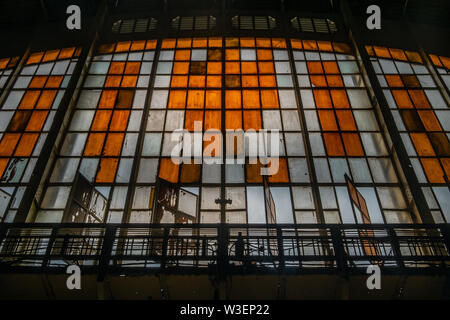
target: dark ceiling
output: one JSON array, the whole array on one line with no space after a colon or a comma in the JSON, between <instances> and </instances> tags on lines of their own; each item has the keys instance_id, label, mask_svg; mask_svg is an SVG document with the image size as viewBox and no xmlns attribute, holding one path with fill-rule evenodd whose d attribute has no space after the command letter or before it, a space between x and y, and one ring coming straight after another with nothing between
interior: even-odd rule
<instances>
[{"instance_id":1,"label":"dark ceiling","mask_svg":"<svg viewBox=\"0 0 450 320\"><path fill-rule=\"evenodd\" d=\"M322 13L339 11L339 0L106 0L112 12L117 13L123 13L165 11L201 10L254 11L279 11L283 9L287 11L316 12ZM94 17L101 0L0 0L0 24L9 27L32 26L38 23L47 21L52 22L67 19L66 8L72 4L78 4L82 9L82 15ZM360 16L366 15L365 10L369 4L378 4L381 8L383 17L390 19L397 19L405 15L408 20L415 23L428 24L448 28L450 16L450 0L348 0L353 13Z\"/></svg>"}]
</instances>

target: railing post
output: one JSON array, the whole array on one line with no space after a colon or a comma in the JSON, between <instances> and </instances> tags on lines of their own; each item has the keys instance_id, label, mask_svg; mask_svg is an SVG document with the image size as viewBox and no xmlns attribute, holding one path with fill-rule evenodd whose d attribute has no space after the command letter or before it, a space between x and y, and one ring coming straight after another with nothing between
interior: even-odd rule
<instances>
[{"instance_id":1,"label":"railing post","mask_svg":"<svg viewBox=\"0 0 450 320\"><path fill-rule=\"evenodd\" d=\"M50 261L50 257L52 249L54 244L58 229L57 227L53 227L51 232L49 240L46 248L45 257L44 257L42 265L44 268L47 267Z\"/></svg>"},{"instance_id":2,"label":"railing post","mask_svg":"<svg viewBox=\"0 0 450 320\"><path fill-rule=\"evenodd\" d=\"M228 266L228 257L229 235L229 229L227 225L225 224L220 224L218 228L218 244L217 261L219 277L222 278L226 278L226 274Z\"/></svg>"},{"instance_id":3,"label":"railing post","mask_svg":"<svg viewBox=\"0 0 450 320\"><path fill-rule=\"evenodd\" d=\"M330 226L331 236L333 245L334 253L338 271L339 273L343 273L345 270L347 266L347 260L341 232L341 228L337 226Z\"/></svg>"},{"instance_id":4,"label":"railing post","mask_svg":"<svg viewBox=\"0 0 450 320\"><path fill-rule=\"evenodd\" d=\"M285 266L284 251L283 239L282 234L282 229L279 227L276 228L277 232L277 236L278 252L279 266L279 270L281 271L283 270Z\"/></svg>"},{"instance_id":5,"label":"railing post","mask_svg":"<svg viewBox=\"0 0 450 320\"><path fill-rule=\"evenodd\" d=\"M6 237L7 229L7 225L3 223L0 223L0 245Z\"/></svg>"},{"instance_id":6,"label":"railing post","mask_svg":"<svg viewBox=\"0 0 450 320\"><path fill-rule=\"evenodd\" d=\"M405 267L400 248L400 244L397 237L395 230L391 227L388 227L387 230L389 236L391 240L391 243L397 265L399 268L403 268Z\"/></svg>"},{"instance_id":7,"label":"railing post","mask_svg":"<svg viewBox=\"0 0 450 320\"><path fill-rule=\"evenodd\" d=\"M165 270L167 258L168 245L170 228L168 227L164 227L163 236L163 240L161 254L161 271Z\"/></svg>"},{"instance_id":8,"label":"railing post","mask_svg":"<svg viewBox=\"0 0 450 320\"><path fill-rule=\"evenodd\" d=\"M105 279L107 272L108 267L111 257L112 250L117 228L116 226L106 226L105 233L103 237L102 248L100 256L98 273L97 282L101 282Z\"/></svg>"}]
</instances>

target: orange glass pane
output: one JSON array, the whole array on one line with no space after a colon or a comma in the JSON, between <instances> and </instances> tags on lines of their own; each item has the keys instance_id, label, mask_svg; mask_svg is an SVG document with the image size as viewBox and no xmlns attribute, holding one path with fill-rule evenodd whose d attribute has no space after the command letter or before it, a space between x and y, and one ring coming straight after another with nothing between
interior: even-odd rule
<instances>
[{"instance_id":1,"label":"orange glass pane","mask_svg":"<svg viewBox=\"0 0 450 320\"><path fill-rule=\"evenodd\" d=\"M258 73L257 69L257 65L256 62L242 62L241 65L242 73L245 74L254 74Z\"/></svg>"},{"instance_id":2,"label":"orange glass pane","mask_svg":"<svg viewBox=\"0 0 450 320\"><path fill-rule=\"evenodd\" d=\"M29 88L43 88L45 83L46 82L48 77L46 76L34 76L32 79L32 80L29 85Z\"/></svg>"},{"instance_id":3,"label":"orange glass pane","mask_svg":"<svg viewBox=\"0 0 450 320\"><path fill-rule=\"evenodd\" d=\"M27 60L27 64L39 63L41 60L44 54L43 52L35 52L37 53L32 53Z\"/></svg>"},{"instance_id":4,"label":"orange glass pane","mask_svg":"<svg viewBox=\"0 0 450 320\"><path fill-rule=\"evenodd\" d=\"M139 41L133 41L131 45L130 51L140 51L145 49L145 40L141 40Z\"/></svg>"},{"instance_id":5,"label":"orange glass pane","mask_svg":"<svg viewBox=\"0 0 450 320\"><path fill-rule=\"evenodd\" d=\"M105 145L103 151L103 156L119 156L121 152L124 135L123 133L109 133L106 139Z\"/></svg>"},{"instance_id":6,"label":"orange glass pane","mask_svg":"<svg viewBox=\"0 0 450 320\"><path fill-rule=\"evenodd\" d=\"M285 158L279 158L278 161L279 168L275 175L269 176L269 182L272 183L288 183L289 181L289 177L287 167L287 162ZM267 165L270 166L270 165L271 164Z\"/></svg>"},{"instance_id":7,"label":"orange glass pane","mask_svg":"<svg viewBox=\"0 0 450 320\"><path fill-rule=\"evenodd\" d=\"M386 47L374 46L373 48L375 53L378 57L390 59L391 57L389 52L387 48Z\"/></svg>"},{"instance_id":8,"label":"orange glass pane","mask_svg":"<svg viewBox=\"0 0 450 320\"><path fill-rule=\"evenodd\" d=\"M303 49L302 42L301 40L297 39L291 39L291 46L293 49L297 49L299 50Z\"/></svg>"},{"instance_id":9,"label":"orange glass pane","mask_svg":"<svg viewBox=\"0 0 450 320\"><path fill-rule=\"evenodd\" d=\"M257 56L258 60L273 60L273 57L272 50L262 49L258 49L257 52Z\"/></svg>"},{"instance_id":10,"label":"orange glass pane","mask_svg":"<svg viewBox=\"0 0 450 320\"><path fill-rule=\"evenodd\" d=\"M330 99L329 91L327 90L313 90L315 101L317 108L332 108L331 97Z\"/></svg>"},{"instance_id":11,"label":"orange glass pane","mask_svg":"<svg viewBox=\"0 0 450 320\"><path fill-rule=\"evenodd\" d=\"M347 156L356 156L360 157L364 156L364 153L361 142L357 133L342 133L342 138L346 152Z\"/></svg>"},{"instance_id":12,"label":"orange glass pane","mask_svg":"<svg viewBox=\"0 0 450 320\"><path fill-rule=\"evenodd\" d=\"M0 143L0 156L11 156L18 142L20 137L20 133L5 133L2 138L2 139Z\"/></svg>"},{"instance_id":13,"label":"orange glass pane","mask_svg":"<svg viewBox=\"0 0 450 320\"><path fill-rule=\"evenodd\" d=\"M192 47L196 48L200 48L207 47L207 38L194 38L192 43Z\"/></svg>"},{"instance_id":14,"label":"orange glass pane","mask_svg":"<svg viewBox=\"0 0 450 320\"><path fill-rule=\"evenodd\" d=\"M278 95L277 90L261 90L261 100L262 108L279 108L278 97Z\"/></svg>"},{"instance_id":15,"label":"orange glass pane","mask_svg":"<svg viewBox=\"0 0 450 320\"><path fill-rule=\"evenodd\" d=\"M205 126L204 130L208 130L213 129L221 130L222 126L221 125L221 111L205 111Z\"/></svg>"},{"instance_id":16,"label":"orange glass pane","mask_svg":"<svg viewBox=\"0 0 450 320\"><path fill-rule=\"evenodd\" d=\"M331 95L333 103L335 108L350 108L350 105L345 90L340 90L336 89L334 90L330 90Z\"/></svg>"},{"instance_id":17,"label":"orange glass pane","mask_svg":"<svg viewBox=\"0 0 450 320\"><path fill-rule=\"evenodd\" d=\"M415 75L402 75L401 77L405 85L405 86L410 87L414 87L419 88L421 87L420 83L418 79Z\"/></svg>"},{"instance_id":18,"label":"orange glass pane","mask_svg":"<svg viewBox=\"0 0 450 320\"><path fill-rule=\"evenodd\" d=\"M0 59L0 70L3 69L5 69L7 66L10 59L11 58L2 58L4 59ZM1 174L0 176L1 178Z\"/></svg>"},{"instance_id":19,"label":"orange glass pane","mask_svg":"<svg viewBox=\"0 0 450 320\"><path fill-rule=\"evenodd\" d=\"M237 38L226 38L225 41L226 47L238 47L239 45L239 39Z\"/></svg>"},{"instance_id":20,"label":"orange glass pane","mask_svg":"<svg viewBox=\"0 0 450 320\"><path fill-rule=\"evenodd\" d=\"M37 132L41 131L41 130L45 123L47 116L49 112L47 111L34 111L28 122L26 129L26 131L33 131Z\"/></svg>"},{"instance_id":21,"label":"orange glass pane","mask_svg":"<svg viewBox=\"0 0 450 320\"><path fill-rule=\"evenodd\" d=\"M225 113L225 123L226 129L235 130L242 129L242 111L228 110Z\"/></svg>"},{"instance_id":22,"label":"orange glass pane","mask_svg":"<svg viewBox=\"0 0 450 320\"><path fill-rule=\"evenodd\" d=\"M115 52L122 52L129 51L131 45L131 41L128 41L124 42L118 42L116 48Z\"/></svg>"},{"instance_id":23,"label":"orange glass pane","mask_svg":"<svg viewBox=\"0 0 450 320\"><path fill-rule=\"evenodd\" d=\"M420 160L422 164L424 170L429 182L432 183L445 183L444 174L439 162L436 158L421 158Z\"/></svg>"},{"instance_id":24,"label":"orange glass pane","mask_svg":"<svg viewBox=\"0 0 450 320\"><path fill-rule=\"evenodd\" d=\"M191 50L176 50L175 53L175 60L180 61L189 61L190 59L191 54Z\"/></svg>"},{"instance_id":25,"label":"orange glass pane","mask_svg":"<svg viewBox=\"0 0 450 320\"><path fill-rule=\"evenodd\" d=\"M272 62L258 62L258 69L260 74L271 74L275 73L274 68L274 63Z\"/></svg>"},{"instance_id":26,"label":"orange glass pane","mask_svg":"<svg viewBox=\"0 0 450 320\"><path fill-rule=\"evenodd\" d=\"M327 79L328 86L333 87L341 87L345 86L343 84L342 77L339 75L326 75L326 81Z\"/></svg>"},{"instance_id":27,"label":"orange glass pane","mask_svg":"<svg viewBox=\"0 0 450 320\"><path fill-rule=\"evenodd\" d=\"M261 47L270 48L271 46L271 40L267 38L257 38L256 41L256 45L257 47Z\"/></svg>"},{"instance_id":28,"label":"orange glass pane","mask_svg":"<svg viewBox=\"0 0 450 320\"><path fill-rule=\"evenodd\" d=\"M321 62L314 61L312 62L307 62L307 64L308 70L310 74L320 74L324 73L323 67Z\"/></svg>"},{"instance_id":29,"label":"orange glass pane","mask_svg":"<svg viewBox=\"0 0 450 320\"><path fill-rule=\"evenodd\" d=\"M328 85L326 81L326 80L325 76L321 75L311 75L310 78L311 83L313 87L327 87Z\"/></svg>"},{"instance_id":30,"label":"orange glass pane","mask_svg":"<svg viewBox=\"0 0 450 320\"><path fill-rule=\"evenodd\" d=\"M188 76L177 76L173 75L171 79L171 87L187 87L188 81Z\"/></svg>"},{"instance_id":31,"label":"orange glass pane","mask_svg":"<svg viewBox=\"0 0 450 320\"><path fill-rule=\"evenodd\" d=\"M306 50L318 50L317 44L315 40L303 40L303 48Z\"/></svg>"},{"instance_id":32,"label":"orange glass pane","mask_svg":"<svg viewBox=\"0 0 450 320\"><path fill-rule=\"evenodd\" d=\"M219 90L207 90L206 93L206 108L221 108L221 91Z\"/></svg>"},{"instance_id":33,"label":"orange glass pane","mask_svg":"<svg viewBox=\"0 0 450 320\"><path fill-rule=\"evenodd\" d=\"M56 97L57 91L55 90L43 90L41 96L40 94L39 100L36 106L36 109L49 109L51 108L54 101L55 95ZM27 93L30 92L29 90Z\"/></svg>"},{"instance_id":34,"label":"orange glass pane","mask_svg":"<svg viewBox=\"0 0 450 320\"><path fill-rule=\"evenodd\" d=\"M448 180L450 180L450 158L442 158L440 159L446 175Z\"/></svg>"},{"instance_id":35,"label":"orange glass pane","mask_svg":"<svg viewBox=\"0 0 450 320\"><path fill-rule=\"evenodd\" d=\"M276 87L276 81L275 76L271 75L261 75L263 76L259 76L259 79L260 87Z\"/></svg>"},{"instance_id":36,"label":"orange glass pane","mask_svg":"<svg viewBox=\"0 0 450 320\"><path fill-rule=\"evenodd\" d=\"M220 62L208 62L207 65L207 73L210 74L221 74L222 70L222 63Z\"/></svg>"},{"instance_id":37,"label":"orange glass pane","mask_svg":"<svg viewBox=\"0 0 450 320\"><path fill-rule=\"evenodd\" d=\"M246 131L250 129L257 130L261 129L261 116L260 111L255 111L251 110L253 111L244 111L244 130Z\"/></svg>"},{"instance_id":38,"label":"orange glass pane","mask_svg":"<svg viewBox=\"0 0 450 320\"><path fill-rule=\"evenodd\" d=\"M123 74L125 67L125 62L111 62L110 67L108 73L111 74Z\"/></svg>"},{"instance_id":39,"label":"orange glass pane","mask_svg":"<svg viewBox=\"0 0 450 320\"><path fill-rule=\"evenodd\" d=\"M104 133L91 133L88 138L84 152L84 156L88 157L91 156L100 156L102 151L105 138L106 134Z\"/></svg>"},{"instance_id":40,"label":"orange glass pane","mask_svg":"<svg viewBox=\"0 0 450 320\"><path fill-rule=\"evenodd\" d=\"M356 131L356 126L355 124L353 115L351 111L347 110L336 110L336 114L338 121L340 129L340 130L345 131Z\"/></svg>"},{"instance_id":41,"label":"orange glass pane","mask_svg":"<svg viewBox=\"0 0 450 320\"><path fill-rule=\"evenodd\" d=\"M112 108L114 107L118 92L117 90L103 90L99 103L99 108Z\"/></svg>"},{"instance_id":42,"label":"orange glass pane","mask_svg":"<svg viewBox=\"0 0 450 320\"><path fill-rule=\"evenodd\" d=\"M36 133L26 133L24 134L23 134L17 147L14 155L18 157L29 157L31 154L34 148L36 142L40 134Z\"/></svg>"},{"instance_id":43,"label":"orange glass pane","mask_svg":"<svg viewBox=\"0 0 450 320\"><path fill-rule=\"evenodd\" d=\"M332 45L330 41L317 41L318 47L320 52L321 51L325 51L329 52L333 51Z\"/></svg>"},{"instance_id":44,"label":"orange glass pane","mask_svg":"<svg viewBox=\"0 0 450 320\"><path fill-rule=\"evenodd\" d=\"M123 76L122 82L121 85L123 87L135 87L137 82L138 77L136 76Z\"/></svg>"},{"instance_id":45,"label":"orange glass pane","mask_svg":"<svg viewBox=\"0 0 450 320\"><path fill-rule=\"evenodd\" d=\"M191 183L198 182L200 181L201 171L201 165L197 164L183 164L182 166L180 178L180 182L183 183Z\"/></svg>"},{"instance_id":46,"label":"orange glass pane","mask_svg":"<svg viewBox=\"0 0 450 320\"><path fill-rule=\"evenodd\" d=\"M254 75L243 75L242 78L242 87L258 87L258 76Z\"/></svg>"},{"instance_id":47,"label":"orange glass pane","mask_svg":"<svg viewBox=\"0 0 450 320\"><path fill-rule=\"evenodd\" d=\"M115 44L101 44L103 45L99 45L97 49L97 53L100 54L112 53L114 50Z\"/></svg>"},{"instance_id":48,"label":"orange glass pane","mask_svg":"<svg viewBox=\"0 0 450 320\"><path fill-rule=\"evenodd\" d=\"M98 110L94 118L91 128L92 131L107 131L112 113L112 111L110 110Z\"/></svg>"},{"instance_id":49,"label":"orange glass pane","mask_svg":"<svg viewBox=\"0 0 450 320\"><path fill-rule=\"evenodd\" d=\"M240 60L240 54L239 49L226 49L225 52L225 59L228 60Z\"/></svg>"},{"instance_id":50,"label":"orange glass pane","mask_svg":"<svg viewBox=\"0 0 450 320\"><path fill-rule=\"evenodd\" d=\"M146 45L146 50L156 49L157 41L158 40L147 40Z\"/></svg>"},{"instance_id":51,"label":"orange glass pane","mask_svg":"<svg viewBox=\"0 0 450 320\"><path fill-rule=\"evenodd\" d=\"M186 90L171 90L169 96L168 108L183 108L185 107L186 99Z\"/></svg>"},{"instance_id":52,"label":"orange glass pane","mask_svg":"<svg viewBox=\"0 0 450 320\"><path fill-rule=\"evenodd\" d=\"M436 117L433 111L429 110L417 110L417 111L424 126L427 131L442 131L442 129L437 118Z\"/></svg>"},{"instance_id":53,"label":"orange glass pane","mask_svg":"<svg viewBox=\"0 0 450 320\"><path fill-rule=\"evenodd\" d=\"M279 38L272 38L272 47L275 48L286 48L286 43L285 39Z\"/></svg>"},{"instance_id":54,"label":"orange glass pane","mask_svg":"<svg viewBox=\"0 0 450 320\"><path fill-rule=\"evenodd\" d=\"M209 88L215 88L222 87L222 77L220 76L207 76L206 81L206 86Z\"/></svg>"},{"instance_id":55,"label":"orange glass pane","mask_svg":"<svg viewBox=\"0 0 450 320\"><path fill-rule=\"evenodd\" d=\"M423 63L422 59L421 58L419 53L418 52L406 51L405 50L406 56L407 56L409 61L415 63Z\"/></svg>"},{"instance_id":56,"label":"orange glass pane","mask_svg":"<svg viewBox=\"0 0 450 320\"><path fill-rule=\"evenodd\" d=\"M188 74L189 70L189 62L174 62L173 67L173 74L180 74L185 75L183 74Z\"/></svg>"},{"instance_id":57,"label":"orange glass pane","mask_svg":"<svg viewBox=\"0 0 450 320\"><path fill-rule=\"evenodd\" d=\"M205 85L205 81L206 77L204 76L196 76L194 75L189 77L189 87L204 87Z\"/></svg>"},{"instance_id":58,"label":"orange glass pane","mask_svg":"<svg viewBox=\"0 0 450 320\"><path fill-rule=\"evenodd\" d=\"M261 172L262 164L258 162L259 163L253 164L247 163L246 166L246 182L249 183L262 183L262 179Z\"/></svg>"},{"instance_id":59,"label":"orange glass pane","mask_svg":"<svg viewBox=\"0 0 450 320\"><path fill-rule=\"evenodd\" d=\"M205 100L205 91L203 90L188 90L187 107L188 108L203 108L204 106Z\"/></svg>"},{"instance_id":60,"label":"orange glass pane","mask_svg":"<svg viewBox=\"0 0 450 320\"><path fill-rule=\"evenodd\" d=\"M230 74L239 74L240 72L240 63L238 62L226 62L225 65L225 73Z\"/></svg>"},{"instance_id":61,"label":"orange glass pane","mask_svg":"<svg viewBox=\"0 0 450 320\"><path fill-rule=\"evenodd\" d=\"M449 157L450 157L450 142L448 137L445 133L441 132L432 132L427 134L432 144L435 151L438 156Z\"/></svg>"},{"instance_id":62,"label":"orange glass pane","mask_svg":"<svg viewBox=\"0 0 450 320\"><path fill-rule=\"evenodd\" d=\"M209 47L222 47L222 38L220 37L212 37L208 39Z\"/></svg>"},{"instance_id":63,"label":"orange glass pane","mask_svg":"<svg viewBox=\"0 0 450 320\"><path fill-rule=\"evenodd\" d=\"M175 47L176 39L164 39L162 42L161 48L164 49L168 49L173 48Z\"/></svg>"},{"instance_id":64,"label":"orange glass pane","mask_svg":"<svg viewBox=\"0 0 450 320\"><path fill-rule=\"evenodd\" d=\"M101 158L100 163L99 170L97 174L96 181L98 183L110 183L114 182L119 159L115 158Z\"/></svg>"},{"instance_id":65,"label":"orange glass pane","mask_svg":"<svg viewBox=\"0 0 450 320\"><path fill-rule=\"evenodd\" d=\"M374 57L375 55L374 51L372 46L368 46L366 45L365 47L367 52L369 56Z\"/></svg>"},{"instance_id":66,"label":"orange glass pane","mask_svg":"<svg viewBox=\"0 0 450 320\"><path fill-rule=\"evenodd\" d=\"M203 124L203 111L186 111L185 128L185 129L190 131L194 131L194 126L196 121L198 122L202 122Z\"/></svg>"},{"instance_id":67,"label":"orange glass pane","mask_svg":"<svg viewBox=\"0 0 450 320\"><path fill-rule=\"evenodd\" d=\"M435 153L430 141L425 133L410 133L410 136L419 156L435 156Z\"/></svg>"},{"instance_id":68,"label":"orange glass pane","mask_svg":"<svg viewBox=\"0 0 450 320\"><path fill-rule=\"evenodd\" d=\"M14 132L23 131L25 128L31 115L31 111L16 111L14 115L8 126L6 131L10 132Z\"/></svg>"},{"instance_id":69,"label":"orange glass pane","mask_svg":"<svg viewBox=\"0 0 450 320\"><path fill-rule=\"evenodd\" d=\"M389 50L391 54L393 59L406 61L407 59L407 58L403 50L399 49L391 48Z\"/></svg>"},{"instance_id":70,"label":"orange glass pane","mask_svg":"<svg viewBox=\"0 0 450 320\"><path fill-rule=\"evenodd\" d=\"M52 50L46 51L42 60L42 62L46 62L56 60L56 57L57 59L59 53L59 49L55 50Z\"/></svg>"},{"instance_id":71,"label":"orange glass pane","mask_svg":"<svg viewBox=\"0 0 450 320\"><path fill-rule=\"evenodd\" d=\"M339 133L323 133L323 137L327 152L328 156L343 156L345 155L344 148L341 141Z\"/></svg>"},{"instance_id":72,"label":"orange glass pane","mask_svg":"<svg viewBox=\"0 0 450 320\"><path fill-rule=\"evenodd\" d=\"M103 86L108 87L119 87L122 79L122 76L111 76L111 75L106 77L105 85Z\"/></svg>"},{"instance_id":73,"label":"orange glass pane","mask_svg":"<svg viewBox=\"0 0 450 320\"><path fill-rule=\"evenodd\" d=\"M177 48L187 48L191 47L192 43L192 39L190 38L178 38L177 41Z\"/></svg>"},{"instance_id":74,"label":"orange glass pane","mask_svg":"<svg viewBox=\"0 0 450 320\"><path fill-rule=\"evenodd\" d=\"M324 61L323 64L323 66L325 73L330 74L339 74L340 72L337 63L333 61Z\"/></svg>"},{"instance_id":75,"label":"orange glass pane","mask_svg":"<svg viewBox=\"0 0 450 320\"><path fill-rule=\"evenodd\" d=\"M337 42L333 42L333 47L335 52L340 53L351 54L352 52L351 48L350 47L347 43Z\"/></svg>"},{"instance_id":76,"label":"orange glass pane","mask_svg":"<svg viewBox=\"0 0 450 320\"><path fill-rule=\"evenodd\" d=\"M433 54L430 54L429 56L432 61L432 62L435 66L442 67L442 64L438 56Z\"/></svg>"},{"instance_id":77,"label":"orange glass pane","mask_svg":"<svg viewBox=\"0 0 450 320\"><path fill-rule=\"evenodd\" d=\"M385 75L385 78L387 82L390 87L403 87L403 83L400 76L398 75Z\"/></svg>"},{"instance_id":78,"label":"orange glass pane","mask_svg":"<svg viewBox=\"0 0 450 320\"><path fill-rule=\"evenodd\" d=\"M128 124L128 120L130 112L131 111L119 110L115 110L113 114L109 130L112 131L125 131Z\"/></svg>"},{"instance_id":79,"label":"orange glass pane","mask_svg":"<svg viewBox=\"0 0 450 320\"><path fill-rule=\"evenodd\" d=\"M28 90L24 95L20 104L18 108L21 109L33 109L38 99L41 92L42 91L36 90Z\"/></svg>"},{"instance_id":80,"label":"orange glass pane","mask_svg":"<svg viewBox=\"0 0 450 320\"><path fill-rule=\"evenodd\" d=\"M260 106L260 98L259 91L257 90L243 90L243 107L246 108L259 108Z\"/></svg>"},{"instance_id":81,"label":"orange glass pane","mask_svg":"<svg viewBox=\"0 0 450 320\"><path fill-rule=\"evenodd\" d=\"M117 98L115 107L121 109L129 109L131 108L134 96L134 91L132 90L119 90L118 96Z\"/></svg>"},{"instance_id":82,"label":"orange glass pane","mask_svg":"<svg viewBox=\"0 0 450 320\"><path fill-rule=\"evenodd\" d=\"M240 41L240 46L243 47L255 47L255 39L253 38L241 38Z\"/></svg>"},{"instance_id":83,"label":"orange glass pane","mask_svg":"<svg viewBox=\"0 0 450 320\"><path fill-rule=\"evenodd\" d=\"M415 107L418 108L425 108L427 109L431 108L430 104L429 104L427 99L425 95L423 90L408 90L409 93Z\"/></svg>"},{"instance_id":84,"label":"orange glass pane","mask_svg":"<svg viewBox=\"0 0 450 320\"><path fill-rule=\"evenodd\" d=\"M399 109L400 108L413 108L412 102L411 101L408 95L406 90L391 90L392 94Z\"/></svg>"},{"instance_id":85,"label":"orange glass pane","mask_svg":"<svg viewBox=\"0 0 450 320\"><path fill-rule=\"evenodd\" d=\"M139 74L140 70L141 64L140 62L127 62L125 69L125 74L135 74L133 75Z\"/></svg>"},{"instance_id":86,"label":"orange glass pane","mask_svg":"<svg viewBox=\"0 0 450 320\"><path fill-rule=\"evenodd\" d=\"M160 162L159 175L160 178L173 183L178 183L179 165L174 163L173 162L170 158L162 158Z\"/></svg>"},{"instance_id":87,"label":"orange glass pane","mask_svg":"<svg viewBox=\"0 0 450 320\"><path fill-rule=\"evenodd\" d=\"M225 87L228 88L239 88L241 85L240 76L238 75L226 75L225 78Z\"/></svg>"},{"instance_id":88,"label":"orange glass pane","mask_svg":"<svg viewBox=\"0 0 450 320\"><path fill-rule=\"evenodd\" d=\"M337 123L335 118L334 111L330 110L319 110L318 113L319 118L321 125L323 131L337 131L338 129Z\"/></svg>"},{"instance_id":89,"label":"orange glass pane","mask_svg":"<svg viewBox=\"0 0 450 320\"><path fill-rule=\"evenodd\" d=\"M237 90L226 90L225 93L225 106L227 109L240 108L241 108L241 91Z\"/></svg>"},{"instance_id":90,"label":"orange glass pane","mask_svg":"<svg viewBox=\"0 0 450 320\"><path fill-rule=\"evenodd\" d=\"M444 66L448 69L450 69L450 58L448 57L446 57L440 56L440 58Z\"/></svg>"},{"instance_id":91,"label":"orange glass pane","mask_svg":"<svg viewBox=\"0 0 450 320\"><path fill-rule=\"evenodd\" d=\"M10 159L0 158L0 178L2 177L5 170L8 164L9 160Z\"/></svg>"}]
</instances>

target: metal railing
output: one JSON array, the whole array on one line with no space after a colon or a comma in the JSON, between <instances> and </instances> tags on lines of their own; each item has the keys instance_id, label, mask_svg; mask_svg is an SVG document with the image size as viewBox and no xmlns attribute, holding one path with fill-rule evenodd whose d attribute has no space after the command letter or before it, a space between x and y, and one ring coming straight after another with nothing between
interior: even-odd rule
<instances>
[{"instance_id":1,"label":"metal railing","mask_svg":"<svg viewBox=\"0 0 450 320\"><path fill-rule=\"evenodd\" d=\"M450 270L450 228L449 224L429 225L414 225L408 224L388 225L384 224L362 225L338 224L274 225L196 224L181 225L131 224L0 224L0 272L38 272L60 270L71 264L77 264L102 276L112 272L181 272L185 273L210 272L226 273L259 272L340 272L361 270L371 264L396 271L419 270Z\"/></svg>"}]
</instances>

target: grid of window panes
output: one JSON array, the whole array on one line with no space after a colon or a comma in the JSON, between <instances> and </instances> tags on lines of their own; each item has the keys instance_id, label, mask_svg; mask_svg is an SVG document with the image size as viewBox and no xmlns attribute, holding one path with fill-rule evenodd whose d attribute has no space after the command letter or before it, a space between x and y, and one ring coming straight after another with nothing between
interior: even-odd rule
<instances>
[{"instance_id":1,"label":"grid of window panes","mask_svg":"<svg viewBox=\"0 0 450 320\"><path fill-rule=\"evenodd\" d=\"M34 169L36 163L53 121L54 117L76 64L80 49L73 47L32 53L25 63L0 110L0 198L0 216L7 221L12 221Z\"/></svg>"},{"instance_id":2,"label":"grid of window panes","mask_svg":"<svg viewBox=\"0 0 450 320\"><path fill-rule=\"evenodd\" d=\"M390 154L382 135L375 112L362 79L359 67L347 44L324 41L291 39L291 41L300 90L302 108L304 112L311 149L322 206L326 223L362 223L361 216L354 213L345 184L345 173L352 179L367 202L371 223L409 223L413 221Z\"/></svg>"},{"instance_id":3,"label":"grid of window panes","mask_svg":"<svg viewBox=\"0 0 450 320\"><path fill-rule=\"evenodd\" d=\"M450 192L448 186L448 179L450 172L450 145L449 141L450 123L448 107L429 72L418 53L406 50L374 46L366 46L367 51L370 56L375 70L400 134L418 180L421 185L429 206L436 222L450 221Z\"/></svg>"},{"instance_id":4,"label":"grid of window panes","mask_svg":"<svg viewBox=\"0 0 450 320\"><path fill-rule=\"evenodd\" d=\"M143 113L156 45L155 39L146 41L130 41L101 45L97 49L82 88L53 171L44 195L36 221L55 222L121 222L127 194ZM78 211L73 209L76 204L84 208ZM88 180L83 184L78 182ZM92 200L86 202L86 197Z\"/></svg>"},{"instance_id":5,"label":"grid of window panes","mask_svg":"<svg viewBox=\"0 0 450 320\"><path fill-rule=\"evenodd\" d=\"M430 56L432 62L436 68L442 79L447 88L450 90L450 58L448 57L440 56L432 54L428 55Z\"/></svg>"},{"instance_id":6,"label":"grid of window panes","mask_svg":"<svg viewBox=\"0 0 450 320\"><path fill-rule=\"evenodd\" d=\"M263 180L260 174L261 163L251 164L247 156L246 163L221 164L189 164L175 165L170 158L171 152L177 141L172 138L172 131L179 128L194 131L194 121L202 121L203 125L199 130L209 135L216 131L226 135L227 130L244 130L276 129L280 131L279 172L269 178L270 187L276 208L276 220L280 223L291 223L295 221L294 208L298 209L300 220L303 211L310 213L315 210L304 146L286 43L284 39L256 38L224 38L194 39L181 38L163 40L157 68L141 162L138 177L138 183L133 204L134 214L144 216L143 211L150 215L151 190L156 180L156 171L161 179L180 184L199 197L200 211L197 221L213 223L220 222L220 205L214 200L220 198L221 188L225 187L226 198L231 200L231 204L227 204L225 222L248 223L266 223ZM234 156L236 152L230 136L225 145L233 145L227 152L226 156ZM214 140L205 142L203 146L204 151ZM222 165L226 174L222 178Z\"/></svg>"},{"instance_id":7,"label":"grid of window panes","mask_svg":"<svg viewBox=\"0 0 450 320\"><path fill-rule=\"evenodd\" d=\"M0 94L2 93L8 81L8 80L13 72L20 58L18 56L16 57L8 58L4 58L0 59Z\"/></svg>"}]
</instances>

